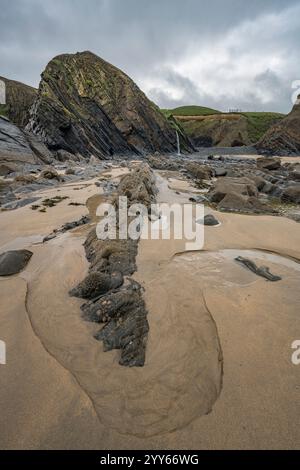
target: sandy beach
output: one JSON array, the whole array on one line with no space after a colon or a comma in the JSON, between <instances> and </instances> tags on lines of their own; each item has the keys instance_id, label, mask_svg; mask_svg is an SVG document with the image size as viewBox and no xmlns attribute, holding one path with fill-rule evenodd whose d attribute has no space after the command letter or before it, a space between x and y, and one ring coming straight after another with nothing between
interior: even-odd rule
<instances>
[{"instance_id":1,"label":"sandy beach","mask_svg":"<svg viewBox=\"0 0 300 470\"><path fill-rule=\"evenodd\" d=\"M7 343L7 364L0 369L1 379L0 404L3 429L0 440L0 448L122 449L199 449L298 448L300 443L300 433L295 416L299 411L299 372L291 361L291 344L300 334L298 307L300 303L299 283L300 279L299 224L283 217L254 216L213 212L222 224L215 227L205 227L205 250L185 253L185 240L140 240L135 278L143 286L150 328L145 367L128 369L118 366L118 353L114 351L104 353L102 344L92 338L100 326L83 321L80 312L81 301L68 296L68 291L83 278L88 268L83 243L95 219L88 225L60 235L46 243L41 243L42 238L64 223L89 213L85 206L69 206L67 198L45 214L32 211L29 206L0 214L1 234L0 238L1 252L8 249L29 248L34 254L26 269L18 275L1 279L1 339ZM180 179L175 172L168 181L162 172L156 172L160 190L158 202L175 201L186 204L195 190ZM78 184L81 189L74 191L74 185L61 186L60 193L87 205L90 209L96 205L92 203L99 191L92 180ZM233 260L238 255L250 256L258 263L268 265L273 272L283 277L280 283L271 283L245 269ZM42 197L51 197L54 190L45 190ZM112 175L117 178L119 169Z\"/></svg>"}]
</instances>

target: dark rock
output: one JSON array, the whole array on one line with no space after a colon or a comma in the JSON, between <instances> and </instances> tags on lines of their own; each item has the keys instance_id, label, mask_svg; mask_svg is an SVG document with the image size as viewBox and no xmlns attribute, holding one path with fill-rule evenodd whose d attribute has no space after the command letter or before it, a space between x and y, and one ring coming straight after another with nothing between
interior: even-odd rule
<instances>
[{"instance_id":1,"label":"dark rock","mask_svg":"<svg viewBox=\"0 0 300 470\"><path fill-rule=\"evenodd\" d=\"M10 251L0 254L0 276L8 276L16 274L22 271L27 265L29 261L33 254L30 250L17 250L15 251Z\"/></svg>"},{"instance_id":2,"label":"dark rock","mask_svg":"<svg viewBox=\"0 0 300 470\"><path fill-rule=\"evenodd\" d=\"M206 226L216 226L220 224L220 223L212 214L208 214L206 215L205 215L204 219L198 220L197 223L202 224Z\"/></svg>"},{"instance_id":3,"label":"dark rock","mask_svg":"<svg viewBox=\"0 0 300 470\"><path fill-rule=\"evenodd\" d=\"M145 360L145 353L147 336L149 329L148 321L145 315L145 310L143 306L140 306L135 309L131 309L125 314L119 317L118 320L113 319L105 325L95 337L98 340L103 341L104 351L109 351L113 349L121 349L120 365L132 367L143 367Z\"/></svg>"},{"instance_id":4,"label":"dark rock","mask_svg":"<svg viewBox=\"0 0 300 470\"><path fill-rule=\"evenodd\" d=\"M269 268L264 266L260 267L257 266L253 261L243 257L239 256L235 260L250 270L257 275L265 278L270 281L274 282L278 281L282 279L280 276L274 275L270 272Z\"/></svg>"},{"instance_id":5,"label":"dark rock","mask_svg":"<svg viewBox=\"0 0 300 470\"><path fill-rule=\"evenodd\" d=\"M54 230L54 232L47 236L43 239L43 243L44 243L53 239L60 233L65 233L65 232L73 229L86 224L90 222L90 217L86 216L82 216L79 220L72 222L67 223L63 225L60 229L56 230Z\"/></svg>"},{"instance_id":6,"label":"dark rock","mask_svg":"<svg viewBox=\"0 0 300 470\"><path fill-rule=\"evenodd\" d=\"M76 297L87 299L93 299L104 294L113 289L120 287L123 283L123 275L119 272L113 273L110 275L104 273L96 272L91 272L79 285L70 291L70 295Z\"/></svg>"}]
</instances>

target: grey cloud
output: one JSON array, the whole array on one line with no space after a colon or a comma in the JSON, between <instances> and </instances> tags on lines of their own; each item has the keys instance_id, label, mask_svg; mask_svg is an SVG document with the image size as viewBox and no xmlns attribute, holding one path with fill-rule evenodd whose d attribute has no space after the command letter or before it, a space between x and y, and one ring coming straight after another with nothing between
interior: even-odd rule
<instances>
[{"instance_id":1,"label":"grey cloud","mask_svg":"<svg viewBox=\"0 0 300 470\"><path fill-rule=\"evenodd\" d=\"M259 109L265 105L259 98L259 94L249 91L250 82L245 85L245 92L230 96L226 93L212 94L204 79L200 89L197 82L201 77L191 77L186 73L177 73L172 66L188 55L191 47L207 45L208 50L216 43L222 44L222 40L246 21L253 21L265 14L277 13L300 4L299 0L253 0L249 2L238 0L184 0L91 0L0 0L0 74L37 86L40 74L50 59L58 54L89 49L122 69L142 86L147 80L150 84L145 91L161 106L170 106L189 103L201 104L220 108L253 106ZM299 30L296 23L290 27L285 24L279 37L271 31L266 42L261 45L258 40L241 45L239 40L227 50L235 64L239 63L241 55L247 49L264 53L270 57L275 49L281 48L290 52L290 62L281 77L277 72L265 70L266 75L258 76L252 84L262 90L270 86L278 88L274 100L267 103L269 107L287 111L290 106L288 89L290 81L300 78L299 49ZM171 99L167 89L150 83L161 76L165 84L182 90L180 101ZM211 77L211 81L222 82L222 72L220 67ZM297 67L299 65L299 76L295 76ZM232 88L236 84L233 77ZM227 73L226 65L223 73Z\"/></svg>"}]
</instances>

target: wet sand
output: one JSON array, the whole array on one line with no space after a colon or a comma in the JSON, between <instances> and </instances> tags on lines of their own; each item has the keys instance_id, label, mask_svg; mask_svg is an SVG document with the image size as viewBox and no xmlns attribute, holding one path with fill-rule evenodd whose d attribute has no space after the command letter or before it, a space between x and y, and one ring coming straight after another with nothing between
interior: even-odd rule
<instances>
[{"instance_id":1,"label":"wet sand","mask_svg":"<svg viewBox=\"0 0 300 470\"><path fill-rule=\"evenodd\" d=\"M87 208L68 206L68 199L42 215L25 208L0 214L1 231L0 251L16 246L29 248L35 253L25 271L17 276L0 280L1 310L1 338L8 343L8 364L0 367L1 388L0 403L4 431L0 438L0 448L91 448L102 449L125 448L182 449L217 448L297 448L300 444L300 432L295 417L299 411L299 371L291 362L291 343L300 337L299 303L300 225L286 218L214 213L221 222L219 227L206 227L204 252L185 252L185 240L140 240L135 278L144 286L150 326L145 368L129 369L118 366L118 351L103 353L102 344L92 338L99 326L84 322L80 316L81 301L68 296L68 291L82 279L88 268L83 245L89 227L82 227L42 245L33 237L46 235L66 221L75 220L87 212ZM283 280L277 283L270 283L240 266L233 260L237 253L248 256L247 249L258 263L270 265L271 271L282 276ZM159 201L188 202L190 189L175 176L169 182L159 179ZM74 191L79 203L93 196L100 188L89 186L81 191Z\"/></svg>"}]
</instances>

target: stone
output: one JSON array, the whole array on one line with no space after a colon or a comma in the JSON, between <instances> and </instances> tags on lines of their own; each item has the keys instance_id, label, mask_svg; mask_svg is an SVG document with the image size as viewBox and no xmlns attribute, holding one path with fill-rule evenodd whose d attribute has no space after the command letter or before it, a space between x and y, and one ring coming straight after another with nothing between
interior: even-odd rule
<instances>
[{"instance_id":1,"label":"stone","mask_svg":"<svg viewBox=\"0 0 300 470\"><path fill-rule=\"evenodd\" d=\"M280 158L273 157L261 157L257 159L257 168L259 168L261 170L276 170L281 168L281 162Z\"/></svg>"},{"instance_id":2,"label":"stone","mask_svg":"<svg viewBox=\"0 0 300 470\"><path fill-rule=\"evenodd\" d=\"M41 172L41 173L39 177L41 179L46 179L53 180L55 179L59 181L61 178L57 171L53 168L49 167L45 169Z\"/></svg>"},{"instance_id":3,"label":"stone","mask_svg":"<svg viewBox=\"0 0 300 470\"><path fill-rule=\"evenodd\" d=\"M215 177L224 177L226 176L228 171L224 168L216 168L215 171Z\"/></svg>"},{"instance_id":4,"label":"stone","mask_svg":"<svg viewBox=\"0 0 300 470\"><path fill-rule=\"evenodd\" d=\"M246 177L238 178L229 177L225 177L218 181L209 193L209 197L211 202L218 203L222 201L227 194L233 193L238 194L242 196L257 196L258 194L257 188L253 181Z\"/></svg>"},{"instance_id":5,"label":"stone","mask_svg":"<svg viewBox=\"0 0 300 470\"><path fill-rule=\"evenodd\" d=\"M274 282L282 280L281 276L274 275L270 272L269 268L264 266L260 267L259 267L251 260L240 256L234 259L236 260L236 261L244 266L259 276L263 277L270 281Z\"/></svg>"},{"instance_id":6,"label":"stone","mask_svg":"<svg viewBox=\"0 0 300 470\"><path fill-rule=\"evenodd\" d=\"M205 215L204 219L198 220L197 221L198 224L202 224L206 226L215 226L220 225L220 222L216 219L214 215L210 214L206 214L208 215Z\"/></svg>"},{"instance_id":7,"label":"stone","mask_svg":"<svg viewBox=\"0 0 300 470\"><path fill-rule=\"evenodd\" d=\"M10 251L0 254L0 276L8 276L12 275L17 274L23 270L27 265L33 254L30 250L17 250L15 251Z\"/></svg>"},{"instance_id":8,"label":"stone","mask_svg":"<svg viewBox=\"0 0 300 470\"><path fill-rule=\"evenodd\" d=\"M199 180L208 180L212 178L213 172L211 168L209 166L194 162L193 162L186 164L186 168L189 173L195 178Z\"/></svg>"},{"instance_id":9,"label":"stone","mask_svg":"<svg viewBox=\"0 0 300 470\"><path fill-rule=\"evenodd\" d=\"M300 204L300 184L293 186L287 188L283 190L281 197L281 201L284 203L291 203Z\"/></svg>"}]
</instances>

